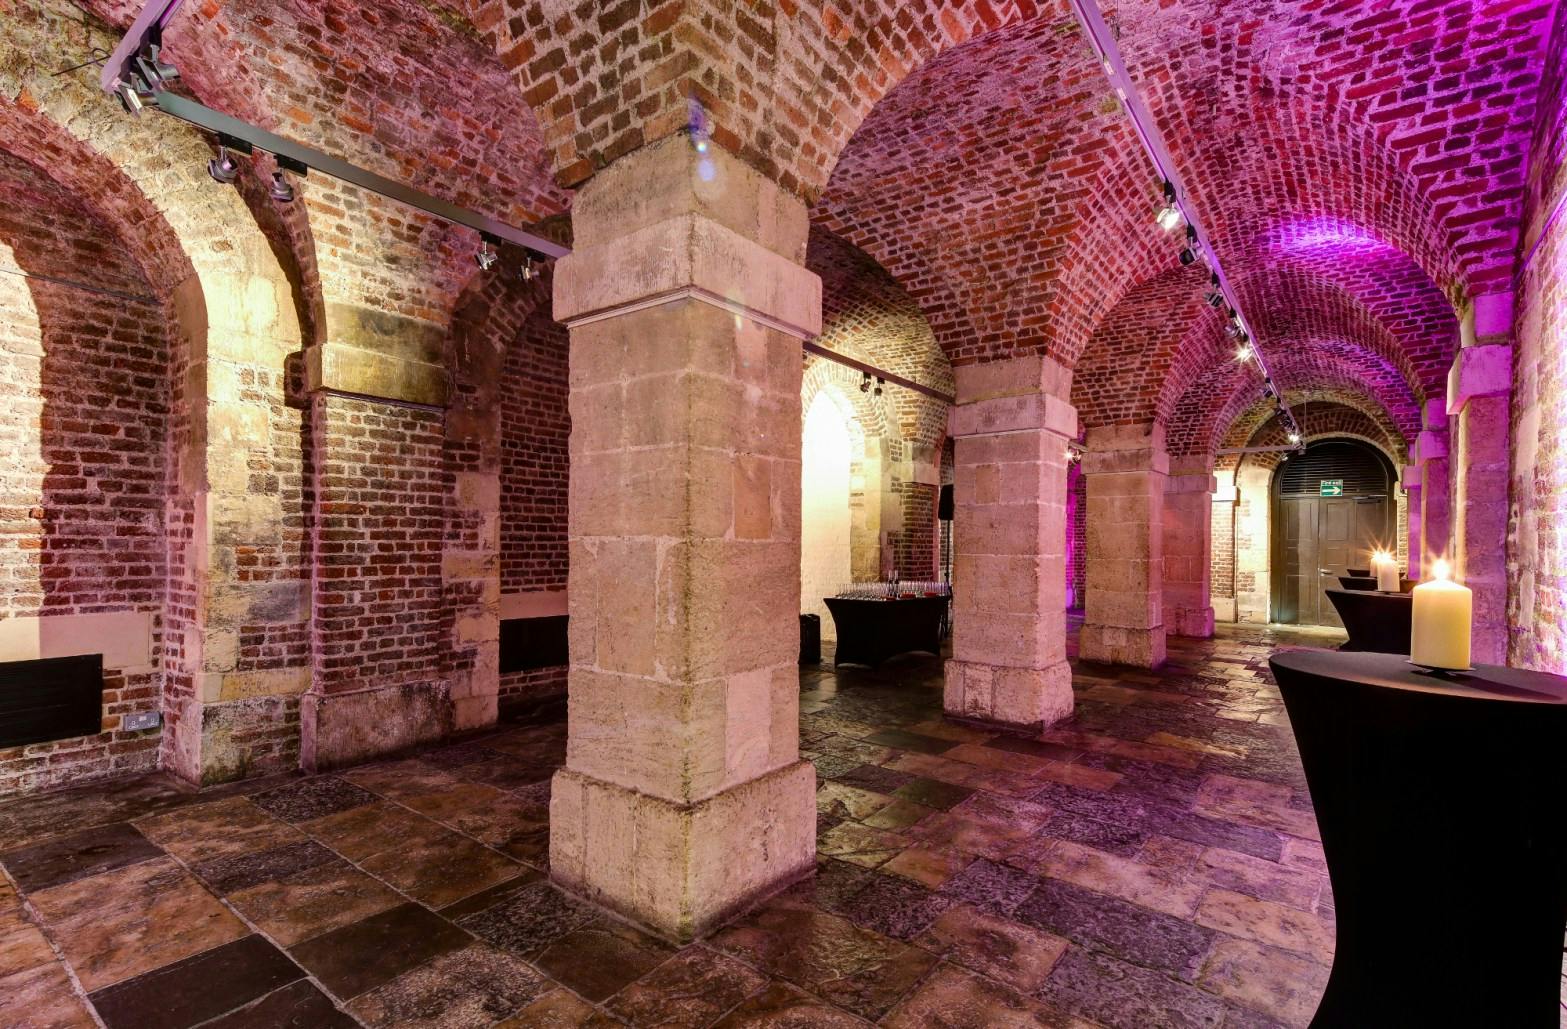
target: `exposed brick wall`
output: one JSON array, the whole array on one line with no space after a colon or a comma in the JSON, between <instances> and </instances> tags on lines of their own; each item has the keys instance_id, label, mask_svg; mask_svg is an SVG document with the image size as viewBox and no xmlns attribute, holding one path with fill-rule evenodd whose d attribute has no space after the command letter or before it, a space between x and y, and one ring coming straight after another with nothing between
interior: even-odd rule
<instances>
[{"instance_id":1,"label":"exposed brick wall","mask_svg":"<svg viewBox=\"0 0 1567 1029\"><path fill-rule=\"evenodd\" d=\"M0 151L0 280L0 453L0 618L135 611L152 617L150 665L106 667L102 733L46 744L0 749L0 795L149 769L156 761L159 731L121 732L122 713L159 707L168 554L165 527L172 350L166 310L123 245L93 212L31 164ZM122 294L115 297L43 278L67 279Z\"/></svg>"},{"instance_id":2,"label":"exposed brick wall","mask_svg":"<svg viewBox=\"0 0 1567 1029\"><path fill-rule=\"evenodd\" d=\"M1234 495L1232 490L1226 492L1223 502L1216 500L1211 509L1211 542L1210 593L1213 598L1230 600L1234 597L1235 578L1235 512Z\"/></svg>"},{"instance_id":3,"label":"exposed brick wall","mask_svg":"<svg viewBox=\"0 0 1567 1029\"><path fill-rule=\"evenodd\" d=\"M1567 550L1563 547L1562 526L1567 524L1567 367L1567 177L1567 16L1559 15L1551 41L1547 71L1532 148L1520 270L1516 298L1516 331L1511 435L1513 448L1508 580L1509 663L1561 673L1567 672Z\"/></svg>"},{"instance_id":4,"label":"exposed brick wall","mask_svg":"<svg viewBox=\"0 0 1567 1029\"><path fill-rule=\"evenodd\" d=\"M551 320L547 304L526 318L507 346L499 400L501 407L501 583L503 592L565 588L567 573L567 511L569 415L567 404L568 339L565 328Z\"/></svg>"},{"instance_id":5,"label":"exposed brick wall","mask_svg":"<svg viewBox=\"0 0 1567 1029\"><path fill-rule=\"evenodd\" d=\"M1086 478L1082 473L1080 462L1073 462L1068 469L1067 562L1067 574L1075 608L1082 608L1086 598Z\"/></svg>"},{"instance_id":6,"label":"exposed brick wall","mask_svg":"<svg viewBox=\"0 0 1567 1029\"><path fill-rule=\"evenodd\" d=\"M499 392L501 461L501 592L566 589L568 567L567 508L569 478L568 339L566 329L552 319L550 304L542 291L516 292L490 307L491 331L500 333L506 349ZM540 697L565 691L568 667L562 666L501 674L500 701L503 709L514 709Z\"/></svg>"},{"instance_id":7,"label":"exposed brick wall","mask_svg":"<svg viewBox=\"0 0 1567 1029\"><path fill-rule=\"evenodd\" d=\"M442 559L449 475L444 463L442 416L434 412L323 394L317 396L313 429L317 450L315 622L315 687L330 691L430 681L440 673L444 645Z\"/></svg>"},{"instance_id":8,"label":"exposed brick wall","mask_svg":"<svg viewBox=\"0 0 1567 1029\"><path fill-rule=\"evenodd\" d=\"M899 578L922 581L935 579L937 543L936 538L937 531L936 518L940 487L921 483L906 482L900 484L899 499L902 507L903 527L894 537L895 559Z\"/></svg>"}]
</instances>

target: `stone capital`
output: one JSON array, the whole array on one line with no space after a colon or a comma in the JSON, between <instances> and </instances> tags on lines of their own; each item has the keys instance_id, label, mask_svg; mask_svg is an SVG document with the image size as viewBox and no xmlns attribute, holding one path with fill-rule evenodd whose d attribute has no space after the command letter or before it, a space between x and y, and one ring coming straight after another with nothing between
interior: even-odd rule
<instances>
[{"instance_id":1,"label":"stone capital","mask_svg":"<svg viewBox=\"0 0 1567 1029\"><path fill-rule=\"evenodd\" d=\"M1026 395L998 396L976 401L962 402L949 410L948 432L955 438L1034 430L1049 432L1066 439L1075 437L1077 429L1077 413L1074 407L1058 397L1040 393Z\"/></svg>"},{"instance_id":2,"label":"stone capital","mask_svg":"<svg viewBox=\"0 0 1567 1029\"><path fill-rule=\"evenodd\" d=\"M1412 463L1422 465L1430 461L1444 459L1448 456L1448 435L1446 431L1436 431L1427 429L1418 435L1411 452Z\"/></svg>"},{"instance_id":3,"label":"stone capital","mask_svg":"<svg viewBox=\"0 0 1567 1029\"><path fill-rule=\"evenodd\" d=\"M1403 466L1400 479L1402 485L1405 490L1418 490L1422 484L1422 471L1418 464L1413 463Z\"/></svg>"},{"instance_id":4,"label":"stone capital","mask_svg":"<svg viewBox=\"0 0 1567 1029\"><path fill-rule=\"evenodd\" d=\"M1032 355L999 361L961 365L954 368L957 403L963 405L1004 397L1016 397L1044 394L1066 403L1070 396L1072 373L1070 369L1047 357Z\"/></svg>"},{"instance_id":5,"label":"stone capital","mask_svg":"<svg viewBox=\"0 0 1567 1029\"><path fill-rule=\"evenodd\" d=\"M1170 463L1164 448L1164 426L1158 422L1094 427L1088 430L1082 468L1084 475L1130 472L1149 472L1164 474L1169 473Z\"/></svg>"},{"instance_id":6,"label":"stone capital","mask_svg":"<svg viewBox=\"0 0 1567 1029\"><path fill-rule=\"evenodd\" d=\"M1172 470L1166 481L1165 488L1166 494L1212 494L1218 490L1218 479L1212 474L1199 474L1191 473L1177 474Z\"/></svg>"},{"instance_id":7,"label":"stone capital","mask_svg":"<svg viewBox=\"0 0 1567 1029\"><path fill-rule=\"evenodd\" d=\"M621 314L688 299L706 303L803 339L821 332L821 282L819 277L794 261L701 214L686 213L633 230L617 239L578 249L557 262L554 280L554 318L572 328Z\"/></svg>"},{"instance_id":8,"label":"stone capital","mask_svg":"<svg viewBox=\"0 0 1567 1029\"><path fill-rule=\"evenodd\" d=\"M1510 395L1512 384L1512 346L1503 344L1467 347L1458 352L1448 374L1446 412L1450 417L1460 414L1469 400L1478 397Z\"/></svg>"}]
</instances>

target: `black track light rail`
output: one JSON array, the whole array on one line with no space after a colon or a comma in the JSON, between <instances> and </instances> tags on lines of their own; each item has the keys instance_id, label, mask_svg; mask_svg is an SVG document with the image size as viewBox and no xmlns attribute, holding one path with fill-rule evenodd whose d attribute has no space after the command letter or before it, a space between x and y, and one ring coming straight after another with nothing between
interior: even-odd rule
<instances>
[{"instance_id":1,"label":"black track light rail","mask_svg":"<svg viewBox=\"0 0 1567 1029\"><path fill-rule=\"evenodd\" d=\"M802 347L806 352L898 386L951 405L955 403L955 396L846 356L810 341L802 341Z\"/></svg>"},{"instance_id":2,"label":"black track light rail","mask_svg":"<svg viewBox=\"0 0 1567 1029\"><path fill-rule=\"evenodd\" d=\"M164 80L177 77L177 72L159 59L162 32L183 0L154 0L146 5L106 63L99 78L102 89L118 98L131 113L150 106L217 136L221 143L239 149L261 150L274 156L282 168L302 175L301 169L310 169L381 195L451 223L466 226L493 240L507 242L544 257L559 258L571 252L568 247L434 196L210 108L163 88Z\"/></svg>"}]
</instances>

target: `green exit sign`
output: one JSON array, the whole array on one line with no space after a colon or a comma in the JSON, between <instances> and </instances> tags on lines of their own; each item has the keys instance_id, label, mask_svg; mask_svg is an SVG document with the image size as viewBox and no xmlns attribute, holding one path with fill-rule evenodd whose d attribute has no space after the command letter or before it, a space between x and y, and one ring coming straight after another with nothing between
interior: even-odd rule
<instances>
[{"instance_id":1,"label":"green exit sign","mask_svg":"<svg viewBox=\"0 0 1567 1029\"><path fill-rule=\"evenodd\" d=\"M1343 480L1339 479L1331 480L1319 480L1320 486L1320 496L1325 497L1342 497L1344 492Z\"/></svg>"}]
</instances>

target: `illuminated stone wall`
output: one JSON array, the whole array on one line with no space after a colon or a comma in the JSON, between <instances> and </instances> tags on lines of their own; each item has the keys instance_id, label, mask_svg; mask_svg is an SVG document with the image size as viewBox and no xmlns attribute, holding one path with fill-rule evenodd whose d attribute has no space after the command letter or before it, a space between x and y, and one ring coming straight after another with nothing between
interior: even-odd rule
<instances>
[{"instance_id":1,"label":"illuminated stone wall","mask_svg":"<svg viewBox=\"0 0 1567 1029\"><path fill-rule=\"evenodd\" d=\"M161 731L123 732L121 714L159 709L168 551L164 525L172 387L168 313L120 242L96 215L31 164L0 151L0 342L0 454L0 662L94 652L106 654L102 733L58 742L0 749L0 795L154 768ZM73 637L64 649L50 638Z\"/></svg>"},{"instance_id":2,"label":"illuminated stone wall","mask_svg":"<svg viewBox=\"0 0 1567 1029\"><path fill-rule=\"evenodd\" d=\"M1567 46L1567 18L1559 17L1550 45L1547 75L1532 150L1516 316L1512 426L1511 512L1509 530L1509 663L1561 673L1567 672L1567 493L1567 215Z\"/></svg>"}]
</instances>

